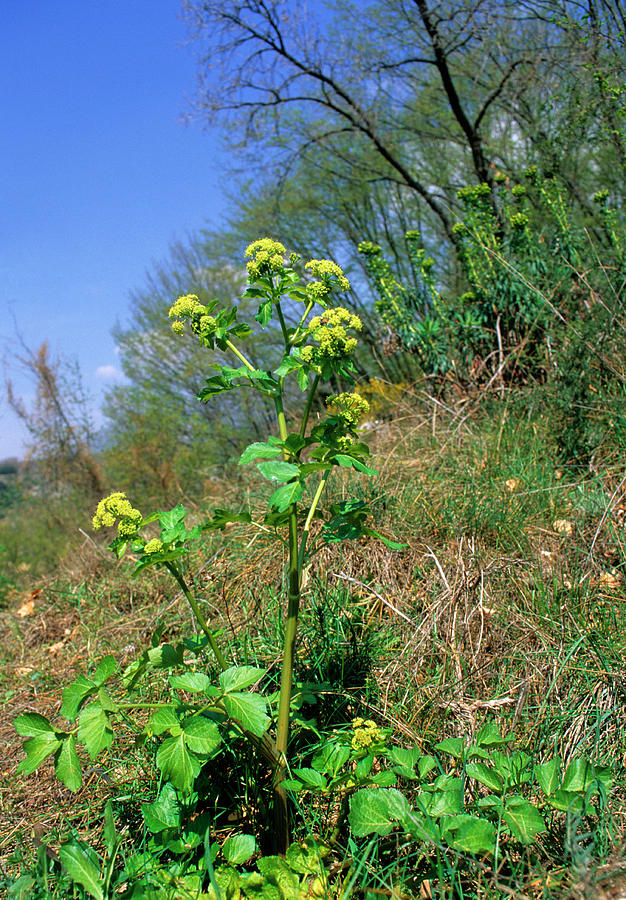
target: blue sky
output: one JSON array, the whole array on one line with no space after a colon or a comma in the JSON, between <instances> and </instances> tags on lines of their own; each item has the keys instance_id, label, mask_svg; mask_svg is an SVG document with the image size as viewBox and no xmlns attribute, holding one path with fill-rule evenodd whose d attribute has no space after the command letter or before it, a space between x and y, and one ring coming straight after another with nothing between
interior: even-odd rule
<instances>
[{"instance_id":1,"label":"blue sky","mask_svg":"<svg viewBox=\"0 0 626 900\"><path fill-rule=\"evenodd\" d=\"M53 353L78 359L86 384L96 399L116 375L117 359L110 331L116 321L124 321L129 309L129 290L140 286L151 264L166 257L170 243L206 225L215 227L224 211L222 155L218 136L197 124L181 124L195 89L196 64L194 47L185 46L186 32L177 0L30 0L0 0L2 27L0 31L0 299L0 346L6 371L27 401L33 391L11 359L16 329L33 350L47 339ZM0 404L0 458L22 452L23 429L5 403L3 389Z\"/></svg>"}]
</instances>

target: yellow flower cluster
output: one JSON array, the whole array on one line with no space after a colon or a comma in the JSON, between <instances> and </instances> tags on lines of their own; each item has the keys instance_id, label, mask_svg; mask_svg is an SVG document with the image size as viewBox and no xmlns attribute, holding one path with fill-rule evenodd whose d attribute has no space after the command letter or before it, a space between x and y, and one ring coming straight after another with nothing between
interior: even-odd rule
<instances>
[{"instance_id":1,"label":"yellow flower cluster","mask_svg":"<svg viewBox=\"0 0 626 900\"><path fill-rule=\"evenodd\" d=\"M330 398L327 404L327 408L331 413L340 417L349 429L354 430L363 416L369 412L370 405L367 400L356 393L345 393L345 392Z\"/></svg>"},{"instance_id":2,"label":"yellow flower cluster","mask_svg":"<svg viewBox=\"0 0 626 900\"><path fill-rule=\"evenodd\" d=\"M115 525L116 520L120 520L118 524L118 532L120 537L134 537L137 533L139 524L143 518L140 511L132 506L125 493L121 492L115 492L99 502L92 523L95 530L105 527L111 527Z\"/></svg>"},{"instance_id":3,"label":"yellow flower cluster","mask_svg":"<svg viewBox=\"0 0 626 900\"><path fill-rule=\"evenodd\" d=\"M321 280L324 285L328 285L329 282L336 282L336 289L343 291L347 291L351 288L348 280L345 276L340 266L331 260L323 259L318 260L314 259L305 264L305 268L310 271L316 277Z\"/></svg>"},{"instance_id":4,"label":"yellow flower cluster","mask_svg":"<svg viewBox=\"0 0 626 900\"><path fill-rule=\"evenodd\" d=\"M528 225L529 219L525 213L520 212L514 214L510 216L510 223L512 228L516 230L522 230Z\"/></svg>"},{"instance_id":5,"label":"yellow flower cluster","mask_svg":"<svg viewBox=\"0 0 626 900\"><path fill-rule=\"evenodd\" d=\"M370 748L372 745L380 743L384 740L384 734L372 720L364 720L361 718L357 718L352 722L352 726L354 733L351 742L351 746L353 750L357 751Z\"/></svg>"},{"instance_id":6,"label":"yellow flower cluster","mask_svg":"<svg viewBox=\"0 0 626 900\"><path fill-rule=\"evenodd\" d=\"M362 326L360 318L341 306L326 311L323 316L316 316L311 319L309 326L309 335L318 343L319 347L305 346L301 352L301 357L307 364L318 364L325 359L335 359L350 355L357 347L357 338L349 337L346 329L350 328L359 332Z\"/></svg>"},{"instance_id":7,"label":"yellow flower cluster","mask_svg":"<svg viewBox=\"0 0 626 900\"><path fill-rule=\"evenodd\" d=\"M201 315L206 312L206 307L201 304L196 295L190 294L179 297L170 308L168 316L177 320L172 325L172 330L177 334L183 334L184 330L183 320L187 319L195 315Z\"/></svg>"},{"instance_id":8,"label":"yellow flower cluster","mask_svg":"<svg viewBox=\"0 0 626 900\"><path fill-rule=\"evenodd\" d=\"M152 539L146 543L143 549L144 554L151 555L160 552L163 548L163 544L161 540L157 539Z\"/></svg>"},{"instance_id":9,"label":"yellow flower cluster","mask_svg":"<svg viewBox=\"0 0 626 900\"><path fill-rule=\"evenodd\" d=\"M267 275L273 275L279 272L284 268L285 248L283 244L270 238L264 238L253 242L246 248L245 253L246 258L252 257L247 264L247 270L252 279Z\"/></svg>"}]
</instances>

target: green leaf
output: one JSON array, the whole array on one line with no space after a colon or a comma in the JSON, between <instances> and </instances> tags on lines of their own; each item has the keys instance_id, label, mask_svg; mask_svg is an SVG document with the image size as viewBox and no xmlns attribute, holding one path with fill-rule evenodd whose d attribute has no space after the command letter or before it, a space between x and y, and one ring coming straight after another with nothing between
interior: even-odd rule
<instances>
[{"instance_id":1,"label":"green leaf","mask_svg":"<svg viewBox=\"0 0 626 900\"><path fill-rule=\"evenodd\" d=\"M544 821L538 810L529 802L522 797L512 797L507 801L503 816L513 836L523 844L527 845L531 844L539 833L547 831Z\"/></svg>"},{"instance_id":2,"label":"green leaf","mask_svg":"<svg viewBox=\"0 0 626 900\"><path fill-rule=\"evenodd\" d=\"M269 460L269 461L258 463L257 467L265 477L271 480L279 482L286 482L299 475L299 469L297 465L281 460Z\"/></svg>"},{"instance_id":3,"label":"green leaf","mask_svg":"<svg viewBox=\"0 0 626 900\"><path fill-rule=\"evenodd\" d=\"M390 549L395 550L399 550L406 549L409 545L406 543L394 541L387 538L377 531L368 527L364 527L361 532L365 535L374 537Z\"/></svg>"},{"instance_id":4,"label":"green leaf","mask_svg":"<svg viewBox=\"0 0 626 900\"><path fill-rule=\"evenodd\" d=\"M254 442L247 447L242 453L237 465L243 465L254 461L259 458L273 458L282 456L282 450L278 447L266 443L258 442Z\"/></svg>"},{"instance_id":5,"label":"green leaf","mask_svg":"<svg viewBox=\"0 0 626 900\"><path fill-rule=\"evenodd\" d=\"M300 368L297 373L297 381L301 392L305 392L308 388L309 384L309 371L305 368Z\"/></svg>"},{"instance_id":6,"label":"green leaf","mask_svg":"<svg viewBox=\"0 0 626 900\"><path fill-rule=\"evenodd\" d=\"M180 802L176 791L172 784L165 782L156 801L150 804L145 803L140 806L147 827L154 835L170 828L180 829L181 821L181 811Z\"/></svg>"},{"instance_id":7,"label":"green leaf","mask_svg":"<svg viewBox=\"0 0 626 900\"><path fill-rule=\"evenodd\" d=\"M183 521L186 516L186 508L181 504L177 504L177 506L167 511L158 511L157 515L161 530L167 531L175 527L179 523Z\"/></svg>"},{"instance_id":8,"label":"green leaf","mask_svg":"<svg viewBox=\"0 0 626 900\"><path fill-rule=\"evenodd\" d=\"M377 476L377 471L369 467L359 460L344 454L336 454L333 459L339 466L351 468L371 476Z\"/></svg>"},{"instance_id":9,"label":"green leaf","mask_svg":"<svg viewBox=\"0 0 626 900\"><path fill-rule=\"evenodd\" d=\"M321 861L328 853L328 849L322 845L320 846L316 845L314 841L310 839L306 839L302 842L295 842L290 845L285 856L286 861L292 871L305 875L320 874L323 865Z\"/></svg>"},{"instance_id":10,"label":"green leaf","mask_svg":"<svg viewBox=\"0 0 626 900\"><path fill-rule=\"evenodd\" d=\"M463 754L464 744L464 740L460 738L447 738L435 745L434 749L447 754L456 759L460 759Z\"/></svg>"},{"instance_id":11,"label":"green leaf","mask_svg":"<svg viewBox=\"0 0 626 900\"><path fill-rule=\"evenodd\" d=\"M190 789L202 766L201 761L188 749L183 733L165 739L159 748L156 758L157 765L163 774L164 778L171 781L173 785L181 790L186 791Z\"/></svg>"},{"instance_id":12,"label":"green leaf","mask_svg":"<svg viewBox=\"0 0 626 900\"><path fill-rule=\"evenodd\" d=\"M445 776L441 777L434 782L434 788L432 792L422 792L419 797L419 801L429 816L435 818L445 815L456 815L461 813L463 798L461 779Z\"/></svg>"},{"instance_id":13,"label":"green leaf","mask_svg":"<svg viewBox=\"0 0 626 900\"><path fill-rule=\"evenodd\" d=\"M560 771L561 763L560 757L556 757L546 762L535 766L535 775L538 783L545 794L549 797L559 788L561 781L561 773Z\"/></svg>"},{"instance_id":14,"label":"green leaf","mask_svg":"<svg viewBox=\"0 0 626 900\"><path fill-rule=\"evenodd\" d=\"M314 769L304 767L306 768L295 768L293 772L303 783L307 787L321 790L325 790L327 786L327 782L323 775Z\"/></svg>"},{"instance_id":15,"label":"green leaf","mask_svg":"<svg viewBox=\"0 0 626 900\"><path fill-rule=\"evenodd\" d=\"M547 798L547 803L553 808L563 812L582 813L584 806L584 800L580 793L561 790L557 790L552 795Z\"/></svg>"},{"instance_id":16,"label":"green leaf","mask_svg":"<svg viewBox=\"0 0 626 900\"><path fill-rule=\"evenodd\" d=\"M217 724L211 720L203 716L195 716L184 721L182 726L185 742L189 749L200 755L207 756L211 755L221 745L221 737Z\"/></svg>"},{"instance_id":17,"label":"green leaf","mask_svg":"<svg viewBox=\"0 0 626 900\"><path fill-rule=\"evenodd\" d=\"M296 898L299 893L299 880L296 874L292 872L285 860L277 856L266 856L261 858L257 862L257 866L264 879L270 883L278 887L283 897L288 898Z\"/></svg>"},{"instance_id":18,"label":"green leaf","mask_svg":"<svg viewBox=\"0 0 626 900\"><path fill-rule=\"evenodd\" d=\"M477 732L474 739L474 743L478 746L488 748L488 749L508 743L514 738L514 734L503 737L496 723L488 722Z\"/></svg>"},{"instance_id":19,"label":"green leaf","mask_svg":"<svg viewBox=\"0 0 626 900\"><path fill-rule=\"evenodd\" d=\"M582 758L572 760L566 770L561 787L564 791L577 792L585 792L594 779L593 767L588 760Z\"/></svg>"},{"instance_id":20,"label":"green leaf","mask_svg":"<svg viewBox=\"0 0 626 900\"><path fill-rule=\"evenodd\" d=\"M179 676L173 675L169 677L169 683L173 688L187 691L193 693L205 692L210 685L210 679L206 674L197 672L189 672Z\"/></svg>"},{"instance_id":21,"label":"green leaf","mask_svg":"<svg viewBox=\"0 0 626 900\"><path fill-rule=\"evenodd\" d=\"M470 777L497 793L501 793L504 786L504 782L500 775L491 767L482 762L470 763L466 766L466 774Z\"/></svg>"},{"instance_id":22,"label":"green leaf","mask_svg":"<svg viewBox=\"0 0 626 900\"><path fill-rule=\"evenodd\" d=\"M43 716L37 713L24 713L17 717L14 722L14 726L18 734L23 737L27 737L44 736L48 734L55 736L55 732L49 721Z\"/></svg>"},{"instance_id":23,"label":"green leaf","mask_svg":"<svg viewBox=\"0 0 626 900\"><path fill-rule=\"evenodd\" d=\"M115 659L112 655L108 655L100 660L93 675L93 680L100 688L117 670L117 663Z\"/></svg>"},{"instance_id":24,"label":"green leaf","mask_svg":"<svg viewBox=\"0 0 626 900\"><path fill-rule=\"evenodd\" d=\"M154 647L147 651L148 661L155 668L169 668L182 665L183 661L183 649L181 644L176 647L168 644L160 644L156 647Z\"/></svg>"},{"instance_id":25,"label":"green leaf","mask_svg":"<svg viewBox=\"0 0 626 900\"><path fill-rule=\"evenodd\" d=\"M241 691L259 681L265 673L266 669L248 666L233 666L221 673L219 676L220 685L224 693L229 693L235 691Z\"/></svg>"},{"instance_id":26,"label":"green leaf","mask_svg":"<svg viewBox=\"0 0 626 900\"><path fill-rule=\"evenodd\" d=\"M54 732L46 732L34 736L23 743L23 748L27 755L25 759L21 761L17 769L17 773L32 774L46 758L56 752L61 742Z\"/></svg>"},{"instance_id":27,"label":"green leaf","mask_svg":"<svg viewBox=\"0 0 626 900\"><path fill-rule=\"evenodd\" d=\"M203 530L214 529L218 529L223 530L228 524L238 522L248 523L252 520L249 512L233 513L221 508L216 508L211 519L202 526Z\"/></svg>"},{"instance_id":28,"label":"green leaf","mask_svg":"<svg viewBox=\"0 0 626 900\"><path fill-rule=\"evenodd\" d=\"M75 720L78 714L79 709L88 697L97 692L99 686L84 675L79 675L74 681L65 687L62 695L63 699L62 704L60 709L60 713L71 722Z\"/></svg>"},{"instance_id":29,"label":"green leaf","mask_svg":"<svg viewBox=\"0 0 626 900\"><path fill-rule=\"evenodd\" d=\"M393 830L393 823L388 804L384 798L382 790L373 790L361 789L354 794L350 801L348 820L355 837L364 837L373 833L383 836L387 835Z\"/></svg>"},{"instance_id":30,"label":"green leaf","mask_svg":"<svg viewBox=\"0 0 626 900\"><path fill-rule=\"evenodd\" d=\"M84 745L92 761L104 749L112 744L114 736L110 721L105 711L97 703L93 703L81 710L79 718L78 738Z\"/></svg>"},{"instance_id":31,"label":"green leaf","mask_svg":"<svg viewBox=\"0 0 626 900\"><path fill-rule=\"evenodd\" d=\"M228 837L222 848L222 854L228 862L234 865L238 865L247 861L256 852L256 841L254 836L249 834L240 834Z\"/></svg>"},{"instance_id":32,"label":"green leaf","mask_svg":"<svg viewBox=\"0 0 626 900\"><path fill-rule=\"evenodd\" d=\"M260 304L258 311L255 318L261 325L262 327L266 327L272 317L272 303L271 299L269 299Z\"/></svg>"},{"instance_id":33,"label":"green leaf","mask_svg":"<svg viewBox=\"0 0 626 900\"><path fill-rule=\"evenodd\" d=\"M444 835L449 846L455 849L474 854L491 854L495 851L496 839L496 831L494 825L487 820L474 816L462 814L451 818L446 824ZM447 839L450 834L452 839Z\"/></svg>"},{"instance_id":34,"label":"green leaf","mask_svg":"<svg viewBox=\"0 0 626 900\"><path fill-rule=\"evenodd\" d=\"M278 368L276 369L274 374L278 377L284 377L293 371L300 369L303 365L302 361L292 356L287 356L282 361Z\"/></svg>"},{"instance_id":35,"label":"green leaf","mask_svg":"<svg viewBox=\"0 0 626 900\"><path fill-rule=\"evenodd\" d=\"M298 481L293 481L277 489L272 495L269 500L270 506L276 508L279 512L283 512L300 499L303 492L302 484Z\"/></svg>"},{"instance_id":36,"label":"green leaf","mask_svg":"<svg viewBox=\"0 0 626 900\"><path fill-rule=\"evenodd\" d=\"M77 791L81 788L82 776L80 764L76 751L76 736L72 734L62 740L61 745L55 753L55 772L60 781L73 792Z\"/></svg>"},{"instance_id":37,"label":"green leaf","mask_svg":"<svg viewBox=\"0 0 626 900\"><path fill-rule=\"evenodd\" d=\"M232 693L224 696L222 702L229 717L238 720L244 729L261 738L267 730L270 721L266 714L266 703L264 698L258 694L244 693Z\"/></svg>"},{"instance_id":38,"label":"green leaf","mask_svg":"<svg viewBox=\"0 0 626 900\"><path fill-rule=\"evenodd\" d=\"M73 840L62 845L59 849L59 856L61 861L71 878L80 885L96 900L104 900L104 895L99 868L93 860L94 854L84 849Z\"/></svg>"},{"instance_id":39,"label":"green leaf","mask_svg":"<svg viewBox=\"0 0 626 900\"><path fill-rule=\"evenodd\" d=\"M423 778L433 770L438 767L438 763L435 757L428 755L419 758L417 769L420 778Z\"/></svg>"},{"instance_id":40,"label":"green leaf","mask_svg":"<svg viewBox=\"0 0 626 900\"><path fill-rule=\"evenodd\" d=\"M175 707L171 706L165 706L156 710L151 717L150 722L150 729L154 735L158 735L173 728L180 729L179 719L175 711Z\"/></svg>"},{"instance_id":41,"label":"green leaf","mask_svg":"<svg viewBox=\"0 0 626 900\"><path fill-rule=\"evenodd\" d=\"M321 773L336 776L346 763L350 756L350 748L332 743L327 743L322 748L314 757L312 761L312 767L317 771Z\"/></svg>"},{"instance_id":42,"label":"green leaf","mask_svg":"<svg viewBox=\"0 0 626 900\"><path fill-rule=\"evenodd\" d=\"M106 801L104 809L104 820L103 835L107 852L109 858L113 855L122 839L120 835L118 835L116 830L112 804L110 800Z\"/></svg>"}]
</instances>

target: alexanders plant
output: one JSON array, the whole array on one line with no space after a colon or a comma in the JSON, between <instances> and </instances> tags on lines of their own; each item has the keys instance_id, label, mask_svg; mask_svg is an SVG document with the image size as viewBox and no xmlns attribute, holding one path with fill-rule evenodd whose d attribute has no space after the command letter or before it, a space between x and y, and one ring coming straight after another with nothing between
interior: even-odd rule
<instances>
[{"instance_id":1,"label":"alexanders plant","mask_svg":"<svg viewBox=\"0 0 626 900\"><path fill-rule=\"evenodd\" d=\"M247 249L248 285L243 297L258 302L255 324L238 321L238 306L220 307L217 299L203 305L195 294L179 297L168 312L177 336L189 332L208 350L230 354L238 365L212 364L216 373L207 378L199 399L206 403L224 392L242 388L258 391L274 408L277 433L244 449L239 464L254 464L273 487L264 516L258 521L247 508L236 511L216 509L209 520L188 527L184 506L143 516L120 491L100 501L92 523L96 529L118 527L110 548L119 559L129 550L137 560L135 574L152 567L166 568L182 591L205 638L187 639L174 646L161 642L162 627L154 634L152 646L121 675L127 698L115 700L109 685L118 672L113 656L102 659L91 677L81 675L64 690L61 711L70 726L62 731L39 713L25 713L15 721L27 755L19 770L30 774L52 754L58 778L73 791L81 786L81 764L75 747L78 740L93 760L112 744L119 721L135 730L139 740L156 743L156 764L167 789L189 796L204 765L223 749L234 732L254 745L272 769L275 849L284 854L290 844L287 798L281 783L287 771L295 649L304 568L325 543L374 535L393 549L402 546L380 535L369 524L370 512L364 500L349 499L323 507L323 493L333 473L341 468L373 477L368 446L359 438L358 425L369 404L357 392L341 391L326 401L326 414L311 425L311 414L321 387L331 383L354 384L355 369L352 359L362 321L333 298L351 287L340 267L330 260L311 260L304 265L305 279L295 270L300 258L292 254L287 261L284 245L268 238L253 242ZM232 665L204 615L186 571L186 556L205 531L224 527L238 521L274 534L287 548L287 590L282 667L276 711L257 688L266 672L256 667ZM282 343L274 371L260 370L246 357L245 342L255 327L265 328L273 318L279 322ZM141 703L135 690L157 667L174 670L169 677L169 696L161 702ZM205 647L211 649L220 676L215 684L196 662ZM298 415L287 413L285 402L288 379L296 382L302 397ZM151 710L147 724L141 724L136 713L147 705Z\"/></svg>"}]
</instances>

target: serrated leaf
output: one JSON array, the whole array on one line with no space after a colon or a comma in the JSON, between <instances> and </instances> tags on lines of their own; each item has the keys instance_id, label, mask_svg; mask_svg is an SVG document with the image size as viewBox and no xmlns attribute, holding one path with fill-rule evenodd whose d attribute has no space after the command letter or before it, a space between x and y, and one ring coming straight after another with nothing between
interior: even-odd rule
<instances>
[{"instance_id":1,"label":"serrated leaf","mask_svg":"<svg viewBox=\"0 0 626 900\"><path fill-rule=\"evenodd\" d=\"M17 717L14 722L14 726L18 734L23 737L33 737L48 734L55 735L55 731L47 718L37 713L24 713Z\"/></svg>"},{"instance_id":2,"label":"serrated leaf","mask_svg":"<svg viewBox=\"0 0 626 900\"><path fill-rule=\"evenodd\" d=\"M100 688L117 670L117 663L115 659L112 655L108 655L100 660L93 675L93 680Z\"/></svg>"},{"instance_id":3,"label":"serrated leaf","mask_svg":"<svg viewBox=\"0 0 626 900\"><path fill-rule=\"evenodd\" d=\"M371 834L387 835L393 830L393 823L389 808L382 791L362 789L356 792L350 800L350 807L348 820L355 837L364 837Z\"/></svg>"},{"instance_id":4,"label":"serrated leaf","mask_svg":"<svg viewBox=\"0 0 626 900\"><path fill-rule=\"evenodd\" d=\"M76 843L72 841L62 845L59 849L59 856L62 863L73 880L79 884L96 900L104 900L104 895L99 868L91 857L96 854L90 854Z\"/></svg>"},{"instance_id":5,"label":"serrated leaf","mask_svg":"<svg viewBox=\"0 0 626 900\"><path fill-rule=\"evenodd\" d=\"M328 849L322 845L318 847L312 839L306 839L305 841L292 843L287 850L285 858L287 863L292 871L305 875L317 874L321 872L323 864L321 861L328 853Z\"/></svg>"},{"instance_id":6,"label":"serrated leaf","mask_svg":"<svg viewBox=\"0 0 626 900\"><path fill-rule=\"evenodd\" d=\"M527 845L531 844L539 833L546 831L545 823L539 811L529 802L521 797L512 797L507 801L503 816L513 836L523 844Z\"/></svg>"},{"instance_id":7,"label":"serrated leaf","mask_svg":"<svg viewBox=\"0 0 626 900\"><path fill-rule=\"evenodd\" d=\"M179 676L173 675L169 677L169 683L173 688L183 690L193 693L207 692L206 691L210 685L210 679L206 674L197 672L189 672Z\"/></svg>"},{"instance_id":8,"label":"serrated leaf","mask_svg":"<svg viewBox=\"0 0 626 900\"><path fill-rule=\"evenodd\" d=\"M165 706L156 710L152 715L150 719L150 729L154 735L158 735L173 728L180 728L178 717L173 706Z\"/></svg>"},{"instance_id":9,"label":"serrated leaf","mask_svg":"<svg viewBox=\"0 0 626 900\"><path fill-rule=\"evenodd\" d=\"M456 759L460 759L463 754L464 742L462 738L447 738L435 745L434 749L447 754Z\"/></svg>"},{"instance_id":10,"label":"serrated leaf","mask_svg":"<svg viewBox=\"0 0 626 900\"><path fill-rule=\"evenodd\" d=\"M235 691L241 691L259 681L264 674L266 670L262 668L247 666L233 666L221 673L219 676L220 685L224 693L229 693Z\"/></svg>"},{"instance_id":11,"label":"serrated leaf","mask_svg":"<svg viewBox=\"0 0 626 900\"><path fill-rule=\"evenodd\" d=\"M496 837L496 831L494 825L487 820L474 816L464 814L453 817L450 821L446 821L446 827L443 834L447 842L452 848L475 854L491 854L495 851Z\"/></svg>"},{"instance_id":12,"label":"serrated leaf","mask_svg":"<svg viewBox=\"0 0 626 900\"><path fill-rule=\"evenodd\" d=\"M272 317L272 301L268 299L264 302L260 304L258 311L255 318L261 325L262 327L266 327Z\"/></svg>"},{"instance_id":13,"label":"serrated leaf","mask_svg":"<svg viewBox=\"0 0 626 900\"><path fill-rule=\"evenodd\" d=\"M262 442L254 442L245 449L239 458L238 465L244 465L254 461L260 458L270 459L282 456L282 450L278 447Z\"/></svg>"},{"instance_id":14,"label":"serrated leaf","mask_svg":"<svg viewBox=\"0 0 626 900\"><path fill-rule=\"evenodd\" d=\"M438 768L438 763L435 757L427 755L420 758L417 765L417 770L420 778L423 778L433 770Z\"/></svg>"},{"instance_id":15,"label":"serrated leaf","mask_svg":"<svg viewBox=\"0 0 626 900\"><path fill-rule=\"evenodd\" d=\"M181 821L181 811L180 802L176 791L172 784L165 782L156 801L150 804L145 803L140 806L147 827L154 835L170 828L179 828Z\"/></svg>"},{"instance_id":16,"label":"serrated leaf","mask_svg":"<svg viewBox=\"0 0 626 900\"><path fill-rule=\"evenodd\" d=\"M293 481L277 489L272 495L269 500L270 506L276 508L279 512L283 512L300 499L303 492L302 484L298 481Z\"/></svg>"},{"instance_id":17,"label":"serrated leaf","mask_svg":"<svg viewBox=\"0 0 626 900\"><path fill-rule=\"evenodd\" d=\"M169 668L181 665L183 662L183 650L182 646L174 647L168 644L161 644L148 650L147 655L149 663L155 668Z\"/></svg>"},{"instance_id":18,"label":"serrated leaf","mask_svg":"<svg viewBox=\"0 0 626 900\"><path fill-rule=\"evenodd\" d=\"M81 710L79 718L78 738L84 745L92 761L104 749L113 743L113 731L108 716L99 704L93 703Z\"/></svg>"},{"instance_id":19,"label":"serrated leaf","mask_svg":"<svg viewBox=\"0 0 626 900\"><path fill-rule=\"evenodd\" d=\"M55 771L58 778L70 791L75 792L79 790L82 782L82 776L80 764L76 751L76 736L72 734L62 740L61 746L57 750L55 754Z\"/></svg>"},{"instance_id":20,"label":"serrated leaf","mask_svg":"<svg viewBox=\"0 0 626 900\"><path fill-rule=\"evenodd\" d=\"M274 373L278 377L284 377L291 372L301 368L303 364L302 361L292 356L286 356L283 360Z\"/></svg>"},{"instance_id":21,"label":"serrated leaf","mask_svg":"<svg viewBox=\"0 0 626 900\"><path fill-rule=\"evenodd\" d=\"M259 737L263 736L267 730L270 721L266 714L266 703L263 697L258 694L244 693L232 693L224 696L222 702L227 713L230 717L240 722L244 729Z\"/></svg>"},{"instance_id":22,"label":"serrated leaf","mask_svg":"<svg viewBox=\"0 0 626 900\"><path fill-rule=\"evenodd\" d=\"M217 724L203 716L195 716L183 722L182 726L185 742L190 750L200 755L207 756L211 755L221 745L221 737Z\"/></svg>"},{"instance_id":23,"label":"serrated leaf","mask_svg":"<svg viewBox=\"0 0 626 900\"><path fill-rule=\"evenodd\" d=\"M264 900L270 900L271 895L265 895L265 888L275 886L280 890L280 896L287 898L296 898L299 893L299 880L296 874L292 872L285 860L277 856L263 856L257 862L257 866L261 874L267 883L264 885L263 896Z\"/></svg>"},{"instance_id":24,"label":"serrated leaf","mask_svg":"<svg viewBox=\"0 0 626 900\"><path fill-rule=\"evenodd\" d=\"M301 780L306 787L322 790L326 789L327 785L326 778L319 772L314 769L305 767L303 768L294 768L293 773L297 778Z\"/></svg>"},{"instance_id":25,"label":"serrated leaf","mask_svg":"<svg viewBox=\"0 0 626 900\"><path fill-rule=\"evenodd\" d=\"M187 747L184 735L181 731L182 734L166 738L159 748L156 758L157 765L161 771L165 779L171 781L173 785L181 790L186 791L190 789L202 766L202 762Z\"/></svg>"},{"instance_id":26,"label":"serrated leaf","mask_svg":"<svg viewBox=\"0 0 626 900\"><path fill-rule=\"evenodd\" d=\"M579 793L562 790L557 790L552 795L547 798L547 803L553 808L563 812L582 813L584 806L584 802L583 798Z\"/></svg>"},{"instance_id":27,"label":"serrated leaf","mask_svg":"<svg viewBox=\"0 0 626 900\"><path fill-rule=\"evenodd\" d=\"M344 454L337 454L332 458L342 467L346 467L353 468L358 471L371 476L377 476L377 471L369 467L359 460Z\"/></svg>"},{"instance_id":28,"label":"serrated leaf","mask_svg":"<svg viewBox=\"0 0 626 900\"><path fill-rule=\"evenodd\" d=\"M482 762L466 764L466 774L480 783L497 793L501 793L504 786L504 782L500 775L489 766Z\"/></svg>"},{"instance_id":29,"label":"serrated leaf","mask_svg":"<svg viewBox=\"0 0 626 900\"><path fill-rule=\"evenodd\" d=\"M271 480L279 482L286 482L299 475L299 469L297 465L281 460L268 460L268 461L257 463L257 467L265 477Z\"/></svg>"},{"instance_id":30,"label":"serrated leaf","mask_svg":"<svg viewBox=\"0 0 626 900\"><path fill-rule=\"evenodd\" d=\"M222 853L225 859L230 863L234 865L238 865L246 862L256 852L256 841L254 836L249 834L239 834L227 838L222 848Z\"/></svg>"},{"instance_id":31,"label":"serrated leaf","mask_svg":"<svg viewBox=\"0 0 626 900\"><path fill-rule=\"evenodd\" d=\"M297 373L297 380L299 388L301 392L305 392L308 388L309 384L309 371L305 368L300 368Z\"/></svg>"},{"instance_id":32,"label":"serrated leaf","mask_svg":"<svg viewBox=\"0 0 626 900\"><path fill-rule=\"evenodd\" d=\"M177 506L167 511L159 511L157 513L159 524L162 530L166 531L172 528L184 519L186 515L186 508L181 504L177 504Z\"/></svg>"},{"instance_id":33,"label":"serrated leaf","mask_svg":"<svg viewBox=\"0 0 626 900\"><path fill-rule=\"evenodd\" d=\"M23 744L23 749L27 755L25 759L21 761L16 771L19 773L32 774L46 758L56 752L61 742L54 732L50 733L41 733L26 740Z\"/></svg>"},{"instance_id":34,"label":"serrated leaf","mask_svg":"<svg viewBox=\"0 0 626 900\"><path fill-rule=\"evenodd\" d=\"M486 722L475 735L474 742L479 747L491 748L505 744L512 740L513 734L503 737L497 725L492 722Z\"/></svg>"},{"instance_id":35,"label":"serrated leaf","mask_svg":"<svg viewBox=\"0 0 626 900\"><path fill-rule=\"evenodd\" d=\"M561 765L561 761L558 756L546 762L535 766L535 776L539 785L548 798L559 788L561 781L561 774L560 769Z\"/></svg>"},{"instance_id":36,"label":"serrated leaf","mask_svg":"<svg viewBox=\"0 0 626 900\"><path fill-rule=\"evenodd\" d=\"M64 688L62 696L63 698L60 713L71 722L75 720L78 714L79 709L88 697L97 692L98 686L89 678L83 675L79 675L75 680Z\"/></svg>"}]
</instances>

